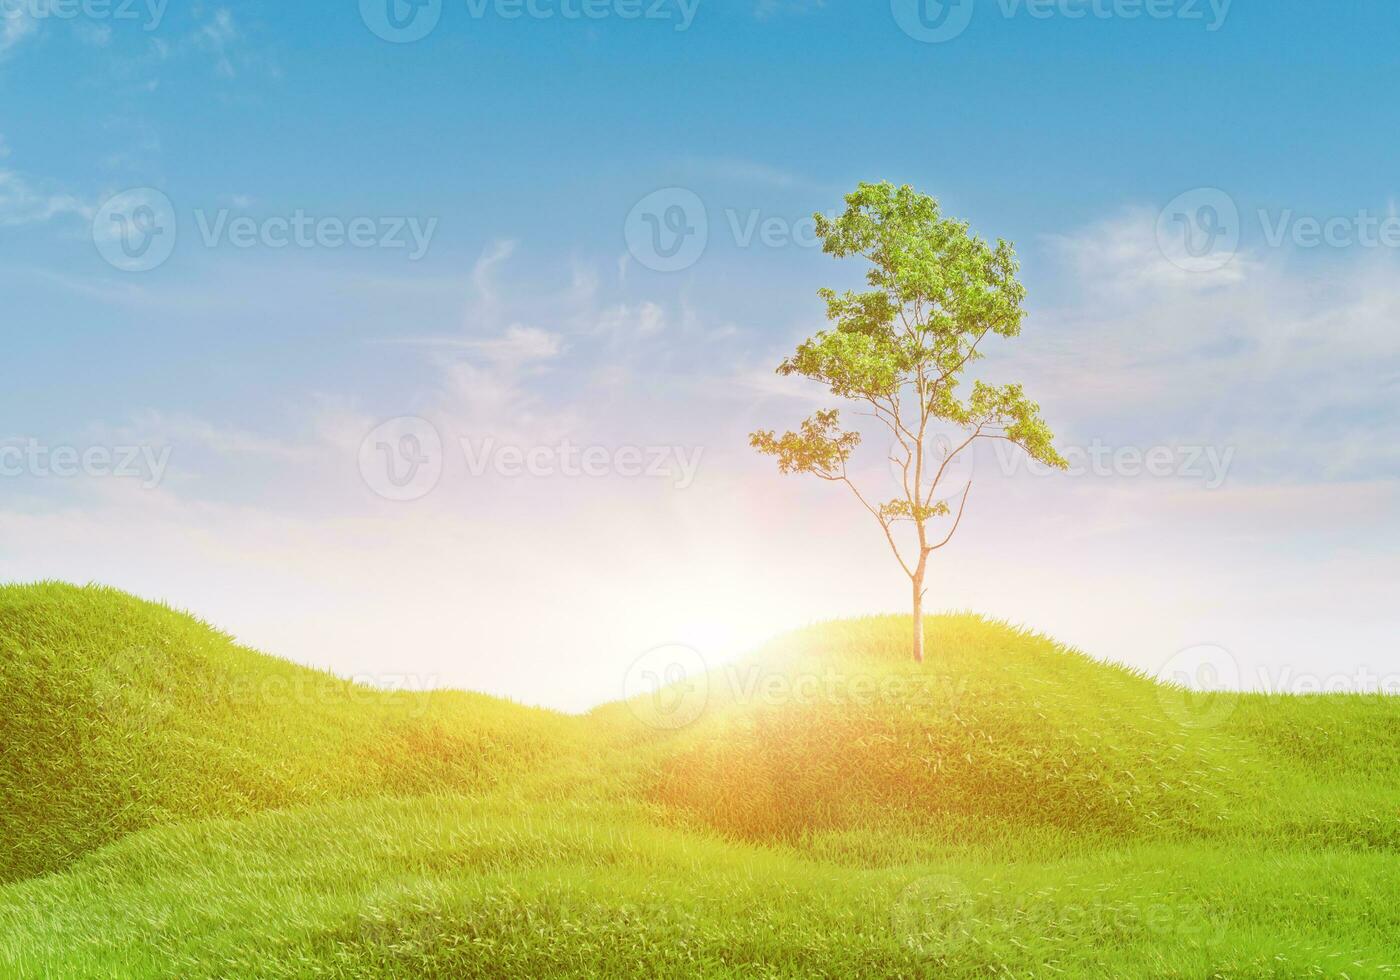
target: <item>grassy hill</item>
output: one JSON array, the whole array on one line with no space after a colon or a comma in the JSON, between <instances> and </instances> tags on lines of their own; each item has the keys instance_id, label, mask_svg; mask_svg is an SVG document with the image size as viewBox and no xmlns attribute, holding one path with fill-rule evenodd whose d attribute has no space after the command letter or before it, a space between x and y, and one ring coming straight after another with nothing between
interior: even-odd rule
<instances>
[{"instance_id":1,"label":"grassy hill","mask_svg":"<svg viewBox=\"0 0 1400 980\"><path fill-rule=\"evenodd\" d=\"M715 673L706 713L670 745L649 792L652 798L691 817L690 824L748 840L795 842L892 830L919 841L990 839L1009 830L1018 839L1132 841L1190 840L1284 844L1292 842L1387 850L1400 848L1400 712L1387 697L1296 698L1230 694L1213 709L1208 696L1163 686L1141 674L1093 660L1041 636L971 616L949 616L933 623L936 655L924 666L911 663L898 616L827 624L782 638L749 661ZM796 695L804 678L813 697Z\"/></svg>"},{"instance_id":2,"label":"grassy hill","mask_svg":"<svg viewBox=\"0 0 1400 980\"><path fill-rule=\"evenodd\" d=\"M353 797L449 792L471 794L526 771L550 757L569 720L483 696L458 692L400 693L373 690L240 647L225 635L183 614L107 589L47 584L0 590L0 743L0 883L60 869L79 856L148 826L203 816L230 816Z\"/></svg>"},{"instance_id":3,"label":"grassy hill","mask_svg":"<svg viewBox=\"0 0 1400 980\"><path fill-rule=\"evenodd\" d=\"M192 618L106 590L47 585L0 590L0 734L8 751L0 775L5 885L0 888L0 975L25 977L986 976L1370 977L1400 972L1400 706L1383 697L1239 697L1211 704L1008 626L960 615L929 622L930 663L904 661L906 621L892 616L816 626L664 694L569 718L467 694L383 695L244 649Z\"/></svg>"}]
</instances>

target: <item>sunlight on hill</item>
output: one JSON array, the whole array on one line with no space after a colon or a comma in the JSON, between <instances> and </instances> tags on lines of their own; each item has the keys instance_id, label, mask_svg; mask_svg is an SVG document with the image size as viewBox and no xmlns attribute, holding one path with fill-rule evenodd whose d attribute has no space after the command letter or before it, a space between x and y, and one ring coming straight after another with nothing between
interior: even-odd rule
<instances>
[{"instance_id":1,"label":"sunlight on hill","mask_svg":"<svg viewBox=\"0 0 1400 980\"><path fill-rule=\"evenodd\" d=\"M1392 976L1400 924L1400 707L1388 698L1235 696L1215 702L1088 658L1034 633L963 614L929 622L929 663L910 663L903 616L832 622L789 634L752 655L572 718L458 692L378 693L242 648L193 618L107 589L44 585L0 590L0 731L8 750L0 776L5 878L0 887L0 975L26 977L536 977L548 975L951 976L1085 974L1110 961L1120 976Z\"/></svg>"},{"instance_id":2,"label":"sunlight on hill","mask_svg":"<svg viewBox=\"0 0 1400 980\"><path fill-rule=\"evenodd\" d=\"M414 693L373 690L238 646L220 632L186 615L112 590L47 584L0 588L0 740L7 748L0 770L0 882L55 870L96 848L143 827L191 817L227 816L358 796L439 792L472 793L550 757L568 719L479 695L448 691Z\"/></svg>"}]
</instances>

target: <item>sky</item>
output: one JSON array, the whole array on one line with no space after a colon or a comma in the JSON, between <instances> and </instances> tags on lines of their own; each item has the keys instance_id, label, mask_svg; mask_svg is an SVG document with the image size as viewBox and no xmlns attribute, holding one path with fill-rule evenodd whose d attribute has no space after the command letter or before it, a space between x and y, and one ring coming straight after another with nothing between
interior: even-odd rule
<instances>
[{"instance_id":1,"label":"sky","mask_svg":"<svg viewBox=\"0 0 1400 980\"><path fill-rule=\"evenodd\" d=\"M961 528L930 570L928 605L1008 620L1151 673L1268 690L1400 688L1400 215L1400 8L1381 0L1332 5L1205 0L446 0L168 5L158 0L0 0L0 328L9 362L0 395L0 580L100 582L187 609L257 648L382 685L465 687L573 711L627 694L629 667L657 647L685 647L713 666L788 628L835 617L906 610L909 588L872 520L836 487L780 474L746 445L754 428L790 428L831 396L773 368L825 322L817 289L859 287L861 265L822 254L810 215L835 212L859 180L911 183L986 238L1015 242L1028 295L1023 335L988 348L977 376L1024 383L1074 466L1054 475L991 448L959 462L975 489ZM869 487L892 485L883 445L872 431L852 466Z\"/></svg>"}]
</instances>

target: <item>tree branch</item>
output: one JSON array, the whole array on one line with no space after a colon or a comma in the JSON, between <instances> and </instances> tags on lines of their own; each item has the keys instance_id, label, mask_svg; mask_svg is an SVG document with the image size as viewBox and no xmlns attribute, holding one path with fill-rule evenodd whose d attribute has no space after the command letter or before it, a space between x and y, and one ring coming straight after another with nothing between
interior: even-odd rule
<instances>
[{"instance_id":1,"label":"tree branch","mask_svg":"<svg viewBox=\"0 0 1400 980\"><path fill-rule=\"evenodd\" d=\"M983 424L979 424L971 436L956 449L948 453L940 465L927 495L922 502L925 507L929 506L947 467L952 460L974 442L977 438L982 437Z\"/></svg>"},{"instance_id":2,"label":"tree branch","mask_svg":"<svg viewBox=\"0 0 1400 980\"><path fill-rule=\"evenodd\" d=\"M949 543L959 526L963 515L968 497L970 493L971 480L969 480L965 488L957 515L953 525L947 535L939 544L927 549L930 552L938 550Z\"/></svg>"},{"instance_id":3,"label":"tree branch","mask_svg":"<svg viewBox=\"0 0 1400 980\"><path fill-rule=\"evenodd\" d=\"M901 567L912 580L914 575L899 550L892 533L889 524L879 511L870 505L851 480L844 474L834 479L838 482L844 482L860 502L875 518L880 525L893 552Z\"/></svg>"}]
</instances>

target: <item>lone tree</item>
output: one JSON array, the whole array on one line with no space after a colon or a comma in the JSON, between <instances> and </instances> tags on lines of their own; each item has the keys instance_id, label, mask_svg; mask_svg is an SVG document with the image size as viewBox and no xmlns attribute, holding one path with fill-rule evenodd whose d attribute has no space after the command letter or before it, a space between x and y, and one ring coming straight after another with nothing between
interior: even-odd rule
<instances>
[{"instance_id":1,"label":"lone tree","mask_svg":"<svg viewBox=\"0 0 1400 980\"><path fill-rule=\"evenodd\" d=\"M846 465L861 440L860 433L841 429L838 409L819 411L779 438L771 430L752 433L751 444L758 452L776 457L781 473L809 473L833 483L844 483L875 519L912 585L914 659L923 661L925 576L930 555L949 543L960 524L972 483L938 496L951 462L980 439L1006 440L1044 464L1064 469L1067 464L1052 445L1053 435L1018 383L995 387L976 380L964 401L956 393L967 367L983 356L978 347L988 334L1015 338L1021 329L1025 291L1016 278L1019 267L1012 246L999 239L994 248L969 232L967 223L942 216L937 201L906 186L861 183L846 199L846 211L835 220L814 216L824 251L838 259L860 254L870 262L866 292L819 291L835 329L823 330L801 344L777 369L779 375L799 375L823 383L833 395L860 403L863 414L880 420L893 436L890 458L903 490L889 501L872 503L849 478ZM940 451L927 445L932 428L955 428L961 434ZM917 543L910 559L907 555L910 525ZM952 518L945 534L937 523ZM957 498L956 516L948 501Z\"/></svg>"}]
</instances>

